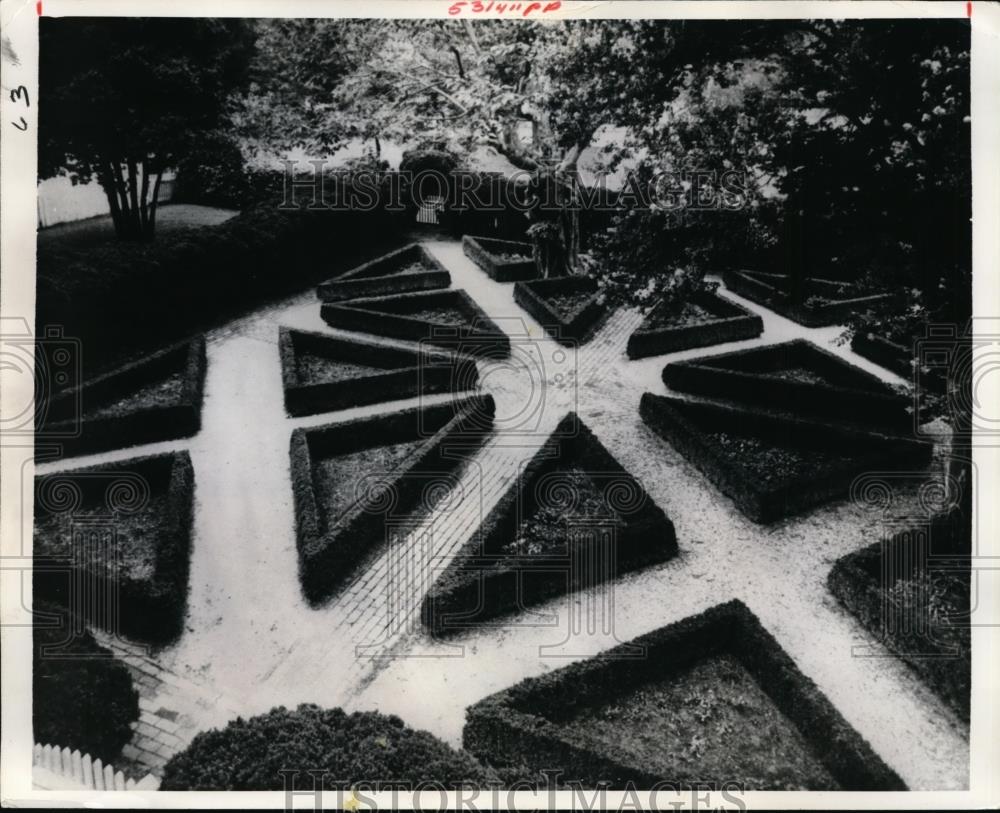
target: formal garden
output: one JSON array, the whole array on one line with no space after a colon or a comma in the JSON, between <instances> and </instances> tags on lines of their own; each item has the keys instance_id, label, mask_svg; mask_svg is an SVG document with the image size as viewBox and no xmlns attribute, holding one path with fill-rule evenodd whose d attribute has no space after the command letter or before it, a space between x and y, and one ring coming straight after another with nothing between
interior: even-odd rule
<instances>
[{"instance_id":1,"label":"formal garden","mask_svg":"<svg viewBox=\"0 0 1000 813\"><path fill-rule=\"evenodd\" d=\"M42 390L36 424L34 737L37 783L171 790L284 790L292 771L324 770L332 786L711 787L744 790L945 790L968 786L972 500L968 383L961 375L971 309L968 25L965 20L484 22L449 20L42 19L41 110L40 174L102 184L111 214L103 237L39 236L36 321L80 342L79 376ZM211 223L158 231L157 208L205 206ZM177 170L175 201L157 205L163 170ZM62 346L39 344L49 367Z\"/></svg>"}]
</instances>

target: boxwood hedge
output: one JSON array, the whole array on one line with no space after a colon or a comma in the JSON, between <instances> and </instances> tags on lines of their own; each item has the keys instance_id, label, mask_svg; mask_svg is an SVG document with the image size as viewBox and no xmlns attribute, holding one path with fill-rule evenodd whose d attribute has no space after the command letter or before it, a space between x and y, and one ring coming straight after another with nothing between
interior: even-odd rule
<instances>
[{"instance_id":1,"label":"boxwood hedge","mask_svg":"<svg viewBox=\"0 0 1000 813\"><path fill-rule=\"evenodd\" d=\"M139 718L138 696L127 668L102 646L65 609L40 601L34 608L36 613L33 631L33 725L35 742L80 751L106 763L115 760L132 737L131 724Z\"/></svg>"},{"instance_id":2,"label":"boxwood hedge","mask_svg":"<svg viewBox=\"0 0 1000 813\"><path fill-rule=\"evenodd\" d=\"M345 713L341 708L325 709L305 704L291 711L282 706L250 719L237 718L223 729L199 733L185 750L174 756L165 766L160 790L224 790L247 791L286 790L287 771L298 771L296 788L312 789L313 779L305 771L325 771L315 784L331 790L359 785L401 786L409 790L428 785L449 789L490 784L495 777L467 752L455 750L428 732L408 728L398 717L374 712Z\"/></svg>"}]
</instances>

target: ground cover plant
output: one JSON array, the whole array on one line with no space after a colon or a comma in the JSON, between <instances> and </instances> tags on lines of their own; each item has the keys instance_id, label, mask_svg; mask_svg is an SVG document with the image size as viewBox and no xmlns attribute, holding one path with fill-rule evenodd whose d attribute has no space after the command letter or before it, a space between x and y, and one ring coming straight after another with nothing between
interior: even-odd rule
<instances>
[{"instance_id":1,"label":"ground cover plant","mask_svg":"<svg viewBox=\"0 0 1000 813\"><path fill-rule=\"evenodd\" d=\"M361 785L371 789L376 782L388 789L400 784L411 790L430 781L451 790L465 786L482 787L495 780L493 774L468 753L454 748L425 731L410 729L396 716L367 711L348 714L339 708L327 709L305 704L292 711L280 706L265 714L232 721L224 728L199 733L185 750L174 756L165 766L160 790L227 790L244 791L285 790L285 772L304 766L325 772L326 790L333 791Z\"/></svg>"},{"instance_id":2,"label":"ground cover plant","mask_svg":"<svg viewBox=\"0 0 1000 813\"><path fill-rule=\"evenodd\" d=\"M557 341L567 346L585 341L592 335L598 324L608 311L601 300L596 282L588 277L578 276L569 276L517 282L514 289L514 300L540 323L543 328Z\"/></svg>"},{"instance_id":3,"label":"ground cover plant","mask_svg":"<svg viewBox=\"0 0 1000 813\"><path fill-rule=\"evenodd\" d=\"M521 682L469 707L462 741L466 748L483 759L562 769L562 778L592 787L604 782L618 789L630 782L642 788L666 781L679 788L735 782L749 789L904 790L903 782L887 767L740 601L731 601L655 631L592 658Z\"/></svg>"},{"instance_id":4,"label":"ground cover plant","mask_svg":"<svg viewBox=\"0 0 1000 813\"><path fill-rule=\"evenodd\" d=\"M35 482L34 579L36 594L61 606L90 608L89 622L139 640L161 645L181 634L186 609L194 486L193 468L186 452L139 458L41 476ZM114 596L116 611L109 616L103 598ZM81 583L94 592L77 595L72 585Z\"/></svg>"},{"instance_id":5,"label":"ground cover plant","mask_svg":"<svg viewBox=\"0 0 1000 813\"><path fill-rule=\"evenodd\" d=\"M532 256L532 247L530 243L479 236L463 235L462 240L463 251L468 256L494 280L498 282L507 282L537 278L538 271Z\"/></svg>"},{"instance_id":6,"label":"ground cover plant","mask_svg":"<svg viewBox=\"0 0 1000 813\"><path fill-rule=\"evenodd\" d=\"M930 444L829 423L824 423L715 403L689 401L646 393L641 398L640 413L646 423L696 466L754 522L767 523L802 512L830 500L845 497L854 478L862 472L877 470L905 470L928 465L932 449Z\"/></svg>"},{"instance_id":7,"label":"ground cover plant","mask_svg":"<svg viewBox=\"0 0 1000 813\"><path fill-rule=\"evenodd\" d=\"M724 281L729 290L765 306L794 321L809 327L816 327L847 322L852 315L893 298L894 294L883 292L871 292L860 290L852 283L833 280L810 278L803 280L801 293L795 294L791 276L787 275L741 270L731 270L724 273Z\"/></svg>"},{"instance_id":8,"label":"ground cover plant","mask_svg":"<svg viewBox=\"0 0 1000 813\"><path fill-rule=\"evenodd\" d=\"M279 338L285 405L289 415L297 416L441 392L458 392L474 389L478 381L476 363L441 354L436 355L306 331L281 328Z\"/></svg>"},{"instance_id":9,"label":"ground cover plant","mask_svg":"<svg viewBox=\"0 0 1000 813\"><path fill-rule=\"evenodd\" d=\"M803 339L781 343L671 363L663 369L663 380L673 390L765 408L772 411L847 423L893 428L898 431L913 430L913 399L872 375Z\"/></svg>"},{"instance_id":10,"label":"ground cover plant","mask_svg":"<svg viewBox=\"0 0 1000 813\"><path fill-rule=\"evenodd\" d=\"M968 516L957 508L934 518L928 525L907 530L848 555L836 562L827 580L832 593L857 617L874 638L907 663L959 716L968 721L971 701L971 629L969 622L972 571L969 564L971 549L971 530Z\"/></svg>"},{"instance_id":11,"label":"ground cover plant","mask_svg":"<svg viewBox=\"0 0 1000 813\"><path fill-rule=\"evenodd\" d=\"M341 303L326 303L322 305L321 316L330 326L391 337L424 342L465 355L499 357L507 357L510 352L509 339L468 295L464 290L432 291L359 299Z\"/></svg>"},{"instance_id":12,"label":"ground cover plant","mask_svg":"<svg viewBox=\"0 0 1000 813\"><path fill-rule=\"evenodd\" d=\"M34 605L32 690L33 734L35 743L77 750L107 763L116 759L133 735L131 726L139 717L138 695L126 666L113 658L110 650L98 644L91 633L59 606L37 601Z\"/></svg>"},{"instance_id":13,"label":"ground cover plant","mask_svg":"<svg viewBox=\"0 0 1000 813\"><path fill-rule=\"evenodd\" d=\"M321 301L328 302L422 290L446 288L451 284L450 274L424 247L416 243L412 243L359 266L320 284L316 290Z\"/></svg>"},{"instance_id":14,"label":"ground cover plant","mask_svg":"<svg viewBox=\"0 0 1000 813\"><path fill-rule=\"evenodd\" d=\"M453 633L564 593L615 578L626 572L670 559L678 550L672 522L573 412L564 418L463 547L423 601L423 623L437 634Z\"/></svg>"},{"instance_id":15,"label":"ground cover plant","mask_svg":"<svg viewBox=\"0 0 1000 813\"><path fill-rule=\"evenodd\" d=\"M200 336L196 339L157 352L59 393L46 402L39 414L42 419L37 428L36 443L45 445L55 455L76 455L194 435L200 430L206 360L205 339Z\"/></svg>"},{"instance_id":16,"label":"ground cover plant","mask_svg":"<svg viewBox=\"0 0 1000 813\"><path fill-rule=\"evenodd\" d=\"M426 507L428 493L444 494L453 485L451 475L462 464L463 454L442 451L444 444L460 447L466 454L475 450L491 429L494 407L491 396L474 397L292 432L290 448L300 580L305 597L315 605L327 599L349 578L364 558L374 553L385 543L388 525Z\"/></svg>"},{"instance_id":17,"label":"ground cover plant","mask_svg":"<svg viewBox=\"0 0 1000 813\"><path fill-rule=\"evenodd\" d=\"M754 338L764 332L762 319L741 306L726 300L711 291L696 294L674 307L667 305L654 307L636 331L628 338L627 353L633 359L663 354L680 350Z\"/></svg>"}]
</instances>

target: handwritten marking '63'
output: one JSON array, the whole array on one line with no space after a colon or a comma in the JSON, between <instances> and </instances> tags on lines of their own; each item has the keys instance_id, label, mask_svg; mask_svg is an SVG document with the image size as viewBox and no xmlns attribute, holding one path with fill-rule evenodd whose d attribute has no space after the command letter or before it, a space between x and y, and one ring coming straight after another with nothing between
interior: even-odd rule
<instances>
[{"instance_id":1,"label":"handwritten marking '63'","mask_svg":"<svg viewBox=\"0 0 1000 813\"><path fill-rule=\"evenodd\" d=\"M30 108L30 97L27 89L22 85L10 91L10 99L13 104L23 104L26 108ZM19 116L19 121L12 120L11 123L15 128L25 132L28 126L24 116Z\"/></svg>"}]
</instances>

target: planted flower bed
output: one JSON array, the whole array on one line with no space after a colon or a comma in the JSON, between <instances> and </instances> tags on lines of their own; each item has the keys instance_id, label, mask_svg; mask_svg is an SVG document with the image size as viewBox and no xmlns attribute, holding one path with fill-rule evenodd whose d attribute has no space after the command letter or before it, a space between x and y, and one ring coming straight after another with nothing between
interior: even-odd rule
<instances>
[{"instance_id":1,"label":"planted flower bed","mask_svg":"<svg viewBox=\"0 0 1000 813\"><path fill-rule=\"evenodd\" d=\"M671 558L678 551L673 525L636 480L614 458L575 414L569 413L527 465L431 590L423 604L423 622L436 634L449 633L589 585L616 578L620 574Z\"/></svg>"},{"instance_id":2,"label":"planted flower bed","mask_svg":"<svg viewBox=\"0 0 1000 813\"><path fill-rule=\"evenodd\" d=\"M36 445L46 444L46 457L72 456L191 436L199 431L206 361L204 336L193 340L162 350L65 391L50 400L43 410L42 421L36 431Z\"/></svg>"},{"instance_id":3,"label":"planted flower bed","mask_svg":"<svg viewBox=\"0 0 1000 813\"><path fill-rule=\"evenodd\" d=\"M463 290L446 290L359 299L344 303L326 303L322 305L321 316L330 326L396 338L426 342L465 355L506 358L510 353L510 343L507 337Z\"/></svg>"},{"instance_id":4,"label":"planted flower bed","mask_svg":"<svg viewBox=\"0 0 1000 813\"><path fill-rule=\"evenodd\" d=\"M450 274L427 249L417 243L413 243L355 268L335 278L325 281L318 286L317 293L321 301L329 302L415 291L447 288L451 283Z\"/></svg>"},{"instance_id":5,"label":"planted flower bed","mask_svg":"<svg viewBox=\"0 0 1000 813\"><path fill-rule=\"evenodd\" d=\"M928 465L932 449L930 444L834 424L767 414L760 411L712 403L681 400L647 393L641 398L640 413L646 423L696 466L752 520L763 524L793 515L833 499L847 496L854 477L867 471L907 470Z\"/></svg>"},{"instance_id":6,"label":"planted flower bed","mask_svg":"<svg viewBox=\"0 0 1000 813\"><path fill-rule=\"evenodd\" d=\"M514 289L514 300L540 323L543 328L559 343L569 345L584 341L590 336L600 320L607 312L607 308L598 301L598 290L596 282L588 277L575 276L552 278L518 282Z\"/></svg>"},{"instance_id":7,"label":"planted flower bed","mask_svg":"<svg viewBox=\"0 0 1000 813\"><path fill-rule=\"evenodd\" d=\"M187 600L194 482L193 470L188 454L182 452L134 459L43 476L35 482L34 583L37 596L74 610L87 609L89 622L109 628L118 623L118 632L141 641L163 644L181 635ZM83 585L83 595L72 593L71 585ZM117 623L107 608L117 607Z\"/></svg>"},{"instance_id":8,"label":"planted flower bed","mask_svg":"<svg viewBox=\"0 0 1000 813\"><path fill-rule=\"evenodd\" d=\"M740 601L731 601L653 632L593 658L527 680L478 702L468 709L463 738L466 749L493 764L520 764L563 771L559 779L592 787L607 782L611 788L652 787L663 782L682 789L737 783L746 790L903 790L906 786L847 722Z\"/></svg>"},{"instance_id":9,"label":"planted flower bed","mask_svg":"<svg viewBox=\"0 0 1000 813\"><path fill-rule=\"evenodd\" d=\"M900 430L912 428L912 399L898 392L874 376L805 340L786 342L668 364L663 371L662 378L670 389L757 406L780 412L790 412L823 419L890 427Z\"/></svg>"},{"instance_id":10,"label":"planted flower bed","mask_svg":"<svg viewBox=\"0 0 1000 813\"><path fill-rule=\"evenodd\" d=\"M970 561L970 524L957 509L936 518L929 526L906 531L841 558L830 572L828 583L832 592L880 642L905 662L963 719L969 720L971 692Z\"/></svg>"},{"instance_id":11,"label":"planted flower bed","mask_svg":"<svg viewBox=\"0 0 1000 813\"><path fill-rule=\"evenodd\" d=\"M285 405L289 415L299 416L427 394L474 389L478 381L478 372L474 362L445 355L434 355L372 343L333 337L319 333L281 328L279 338Z\"/></svg>"},{"instance_id":12,"label":"planted flower bed","mask_svg":"<svg viewBox=\"0 0 1000 813\"><path fill-rule=\"evenodd\" d=\"M793 302L790 291L791 279L788 275L742 270L724 272L724 280L727 288L737 294L767 307L796 322L809 327L815 327L843 323L853 314L884 303L894 297L890 293L861 294L852 283L808 277L803 284L803 302Z\"/></svg>"},{"instance_id":13,"label":"planted flower bed","mask_svg":"<svg viewBox=\"0 0 1000 813\"><path fill-rule=\"evenodd\" d=\"M464 235L462 239L463 251L493 279L498 282L508 282L535 279L538 275L538 270L533 258L533 247L528 243L477 236Z\"/></svg>"},{"instance_id":14,"label":"planted flower bed","mask_svg":"<svg viewBox=\"0 0 1000 813\"><path fill-rule=\"evenodd\" d=\"M494 405L491 396L477 396L440 404L292 432L290 448L300 579L305 597L315 605L329 598L364 559L386 541L387 523L418 510L423 494L450 488L449 476L461 463L462 455L452 453L456 448L471 452L480 445L492 427ZM442 454L443 445L448 444L450 454Z\"/></svg>"},{"instance_id":15,"label":"planted flower bed","mask_svg":"<svg viewBox=\"0 0 1000 813\"><path fill-rule=\"evenodd\" d=\"M763 333L763 323L760 317L741 306L728 301L714 293L707 293L695 297L678 311L661 306L653 309L639 327L629 338L627 348L628 356L633 359L659 355L686 349L754 338Z\"/></svg>"}]
</instances>

